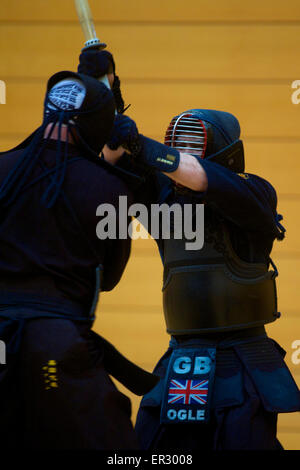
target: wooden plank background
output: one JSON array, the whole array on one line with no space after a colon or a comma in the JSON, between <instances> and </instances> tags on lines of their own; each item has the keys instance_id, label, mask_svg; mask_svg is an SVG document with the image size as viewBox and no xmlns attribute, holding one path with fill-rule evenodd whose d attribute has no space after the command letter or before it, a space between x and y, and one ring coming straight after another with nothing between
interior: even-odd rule
<instances>
[{"instance_id":1,"label":"wooden plank background","mask_svg":"<svg viewBox=\"0 0 300 470\"><path fill-rule=\"evenodd\" d=\"M279 202L278 209L284 216L284 225L287 229L286 241L274 243L273 258L280 272L278 287L281 319L267 327L267 332L287 350L286 361L300 386L300 366L292 363L292 342L300 337L300 291L299 203L300 199L300 105L294 105L291 100L293 80L300 80L300 68L298 40L300 32L300 4L298 0L241 2L237 0L191 0L185 3L180 0L151 1L141 0L90 0L98 34L114 54L126 103L132 103L127 113L136 120L141 132L160 141L171 117L187 108L198 107L226 110L236 114L240 121L246 154L246 167L249 172L256 173L268 179L276 188ZM83 42L83 36L77 19L73 0L1 0L0 17L0 80L5 80L7 93L5 105L0 105L0 151L12 148L41 123L43 98L47 80L52 73L61 70L76 70L78 58ZM113 292L102 295L94 328L117 346L126 355L150 371L167 346L168 340L162 315L161 296L162 267L154 240L138 240L133 243L132 254L126 270L120 283ZM279 415L279 438L286 449L299 449L300 417L298 413ZM140 399L118 385L132 400L134 421Z\"/></svg>"},{"instance_id":2,"label":"wooden plank background","mask_svg":"<svg viewBox=\"0 0 300 470\"><path fill-rule=\"evenodd\" d=\"M183 4L182 0L175 0L169 1L153 0L149 3L145 0L101 0L101 4L98 0L90 0L89 2L95 22L145 22L149 23L166 22L175 22L182 23L187 21L194 22L228 22L233 23L242 21L247 22L294 22L300 20L299 4L297 0L289 0L284 3L277 0L263 0L253 0L248 4L244 4L237 0L218 1L214 3L204 0L189 0L188 4ZM23 2L19 0L1 0L0 20L19 23L24 22L62 22L73 23L77 21L73 0L27 0Z\"/></svg>"}]
</instances>

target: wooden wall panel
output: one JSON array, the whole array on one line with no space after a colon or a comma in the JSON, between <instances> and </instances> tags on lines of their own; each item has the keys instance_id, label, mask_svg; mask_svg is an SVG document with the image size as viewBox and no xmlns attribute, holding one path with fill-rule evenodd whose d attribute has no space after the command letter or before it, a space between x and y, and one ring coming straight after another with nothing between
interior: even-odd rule
<instances>
[{"instance_id":1,"label":"wooden wall panel","mask_svg":"<svg viewBox=\"0 0 300 470\"><path fill-rule=\"evenodd\" d=\"M288 82L284 85L267 85L227 84L191 83L186 88L184 84L174 83L150 83L146 85L142 83L132 83L124 81L124 98L126 103L132 103L127 113L137 122L141 133L151 136L156 136L158 140L163 140L165 130L173 116L192 107L226 110L236 115L239 119L243 137L277 139L299 139L300 117L300 106L291 104L290 95L290 86ZM27 134L35 127L41 124L44 94L46 89L46 80L31 82L26 81L18 83L9 79L6 83L7 89L7 104L0 107L0 133Z\"/></svg>"},{"instance_id":2,"label":"wooden wall panel","mask_svg":"<svg viewBox=\"0 0 300 470\"><path fill-rule=\"evenodd\" d=\"M298 60L297 42L300 30L300 24L286 25L238 25L234 27L230 25L146 25L142 24L132 25L122 24L101 26L101 36L115 56L118 73L124 78L159 80L181 80L185 81L202 79L235 80L243 79L248 81L252 79L279 80L294 80L300 77L300 64ZM2 49L2 58L0 64L0 76L48 77L54 70L73 68L77 66L78 56L83 45L83 37L78 25L69 24L33 25L21 25L17 27L18 33L16 37L16 26L3 23L0 30L0 41ZM14 54L8 53L11 42L14 42ZM159 47L153 47L154 40Z\"/></svg>"},{"instance_id":3,"label":"wooden wall panel","mask_svg":"<svg viewBox=\"0 0 300 470\"><path fill-rule=\"evenodd\" d=\"M136 121L143 132L163 138L166 128L173 116L185 110L197 107L201 108L225 110L230 112L237 116L240 122L243 136L254 137L299 138L299 130L300 116L299 107L291 102L290 84L287 80L286 84L280 85L259 84L255 85L240 83L233 84L229 83L218 84L214 83L190 83L186 86L182 83L148 83L146 89L142 84L124 83L124 96L127 103L131 103L130 114Z\"/></svg>"},{"instance_id":4,"label":"wooden wall panel","mask_svg":"<svg viewBox=\"0 0 300 470\"><path fill-rule=\"evenodd\" d=\"M10 150L23 140L24 140L25 136L18 135L13 137L7 137L0 134L0 152L4 152ZM0 117L1 115L1 107L0 109Z\"/></svg>"},{"instance_id":5,"label":"wooden wall panel","mask_svg":"<svg viewBox=\"0 0 300 470\"><path fill-rule=\"evenodd\" d=\"M149 2L141 0L102 0L90 0L90 5L95 20L102 22L111 21L129 22L138 21L150 22L173 21L179 22L190 21L209 22L262 21L266 23L274 21L296 21L300 19L299 2L295 0L289 0L285 2L278 0L267 0L263 2L256 0L246 3L242 3L238 0L218 0L212 3L205 0L189 0L188 4L183 4L181 0L172 0L172 2L156 0ZM1 0L0 21L12 21L16 22L27 21L33 22L46 21L77 21L73 0L25 0Z\"/></svg>"},{"instance_id":6,"label":"wooden wall panel","mask_svg":"<svg viewBox=\"0 0 300 470\"><path fill-rule=\"evenodd\" d=\"M264 141L262 140L254 142L250 139L246 138L244 142L246 169L249 173L254 173L268 180L276 188L276 192L281 195L294 195L299 193L300 147L300 138L296 141L287 139L283 141L273 138ZM279 198L279 205L281 202L281 198ZM243 130L247 133L247 128Z\"/></svg>"},{"instance_id":7,"label":"wooden wall panel","mask_svg":"<svg viewBox=\"0 0 300 470\"><path fill-rule=\"evenodd\" d=\"M119 302L126 303L137 308L142 306L147 302L148 305L152 307L160 307L161 301L162 273L163 275L162 264L157 251L156 256L139 256L134 258L134 262L130 260L128 264L122 280L112 293L103 293L103 301L107 306L120 305Z\"/></svg>"},{"instance_id":8,"label":"wooden wall panel","mask_svg":"<svg viewBox=\"0 0 300 470\"><path fill-rule=\"evenodd\" d=\"M266 325L266 330L268 335L272 338L279 343L286 352L285 361L288 366L293 373L298 384L300 387L300 364L295 364L293 361L293 356L292 356L295 351L292 347L292 343L296 340L300 340L300 319L296 309L290 309L281 307L280 310L282 314L281 318L272 323Z\"/></svg>"},{"instance_id":9,"label":"wooden wall panel","mask_svg":"<svg viewBox=\"0 0 300 470\"><path fill-rule=\"evenodd\" d=\"M280 430L280 425L279 428L278 438L285 450L299 450L299 431L298 429L293 432L285 432Z\"/></svg>"},{"instance_id":10,"label":"wooden wall panel","mask_svg":"<svg viewBox=\"0 0 300 470\"><path fill-rule=\"evenodd\" d=\"M298 428L299 426L300 428L300 413L283 413L279 415L279 423L281 427L286 431L284 432L290 431L297 432Z\"/></svg>"},{"instance_id":11,"label":"wooden wall panel","mask_svg":"<svg viewBox=\"0 0 300 470\"><path fill-rule=\"evenodd\" d=\"M125 305L121 305L117 311L107 311L105 303L99 306L97 312L97 317L93 329L110 341L124 354L131 360L136 362L141 366L151 371L162 354L168 349L169 336L166 332L166 329L162 309L158 307L150 309L145 300L145 310L138 306L132 305L130 309Z\"/></svg>"}]
</instances>

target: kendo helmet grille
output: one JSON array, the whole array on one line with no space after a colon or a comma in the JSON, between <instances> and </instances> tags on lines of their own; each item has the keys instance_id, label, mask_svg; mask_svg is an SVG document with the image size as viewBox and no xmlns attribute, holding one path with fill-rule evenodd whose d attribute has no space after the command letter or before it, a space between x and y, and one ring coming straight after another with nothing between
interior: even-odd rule
<instances>
[{"instance_id":1,"label":"kendo helmet grille","mask_svg":"<svg viewBox=\"0 0 300 470\"><path fill-rule=\"evenodd\" d=\"M170 123L166 132L164 143L168 146L175 148L180 151L187 153L194 154L203 158L204 158L207 145L207 131L203 121L196 116L188 112L187 112L173 118Z\"/></svg>"}]
</instances>

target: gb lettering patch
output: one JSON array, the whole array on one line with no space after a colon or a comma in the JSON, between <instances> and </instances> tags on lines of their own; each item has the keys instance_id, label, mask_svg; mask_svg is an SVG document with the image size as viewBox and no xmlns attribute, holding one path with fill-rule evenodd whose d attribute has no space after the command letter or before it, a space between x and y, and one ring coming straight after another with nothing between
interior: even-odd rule
<instances>
[{"instance_id":1,"label":"gb lettering patch","mask_svg":"<svg viewBox=\"0 0 300 470\"><path fill-rule=\"evenodd\" d=\"M196 422L198 421L207 422L209 418L209 412L215 369L215 362L216 352L215 348L188 349L184 348L174 350L170 359L166 378L161 411L161 423L190 422Z\"/></svg>"}]
</instances>

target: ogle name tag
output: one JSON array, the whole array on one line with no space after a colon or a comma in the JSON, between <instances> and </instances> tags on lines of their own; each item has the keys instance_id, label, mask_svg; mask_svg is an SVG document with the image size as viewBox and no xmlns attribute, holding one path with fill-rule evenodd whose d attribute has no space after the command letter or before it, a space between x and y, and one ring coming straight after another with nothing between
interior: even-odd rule
<instances>
[{"instance_id":1,"label":"ogle name tag","mask_svg":"<svg viewBox=\"0 0 300 470\"><path fill-rule=\"evenodd\" d=\"M169 363L166 377L161 410L161 423L190 422L207 422L209 418L209 412L215 369L216 348L181 348L173 350Z\"/></svg>"}]
</instances>

